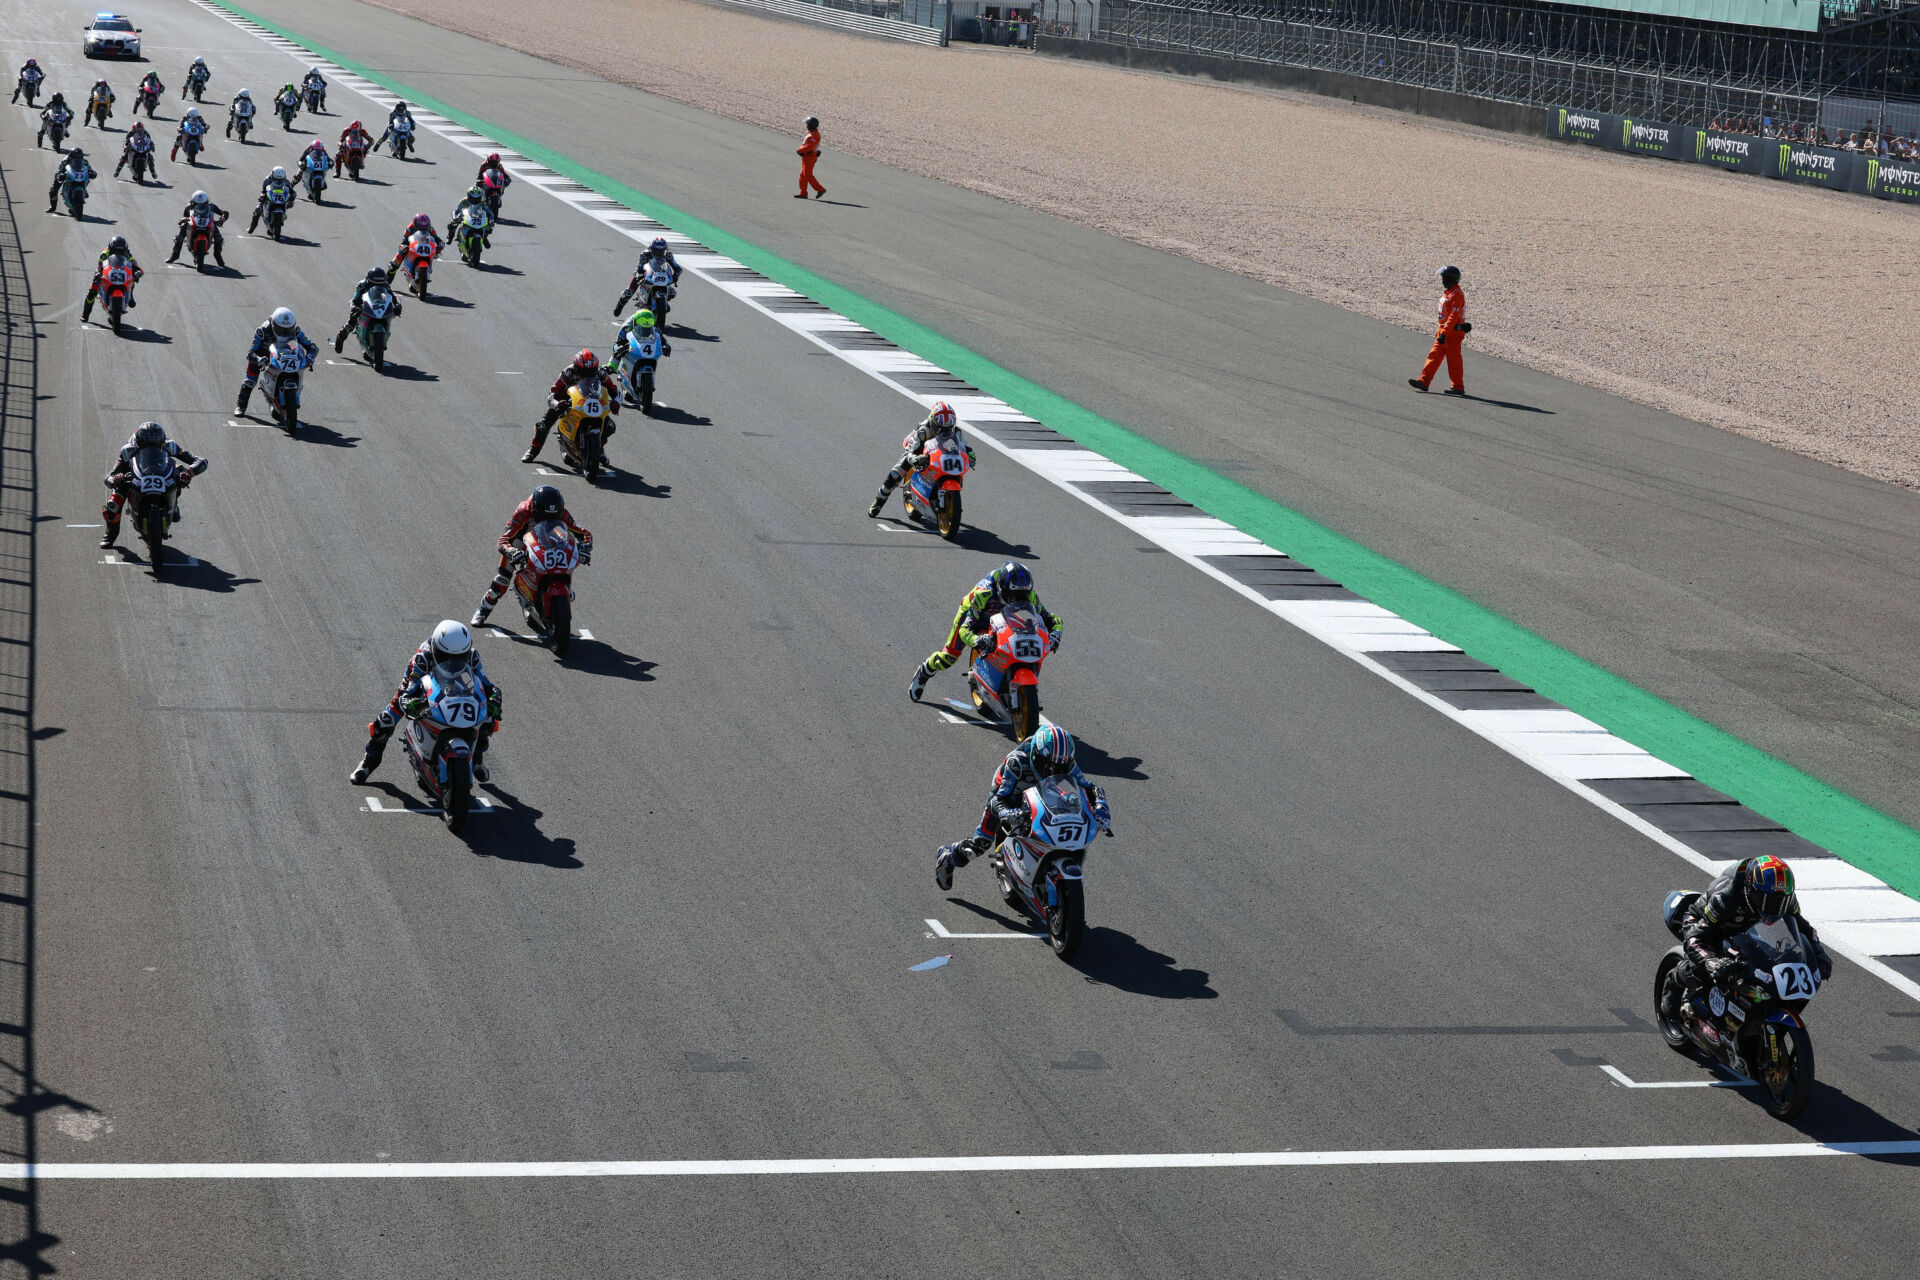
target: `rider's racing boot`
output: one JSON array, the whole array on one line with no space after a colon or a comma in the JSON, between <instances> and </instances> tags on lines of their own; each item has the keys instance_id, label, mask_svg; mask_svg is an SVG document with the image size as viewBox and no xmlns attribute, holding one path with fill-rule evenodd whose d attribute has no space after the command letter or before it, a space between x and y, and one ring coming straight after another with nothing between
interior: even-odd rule
<instances>
[{"instance_id":1,"label":"rider's racing boot","mask_svg":"<svg viewBox=\"0 0 1920 1280\"><path fill-rule=\"evenodd\" d=\"M923 661L912 678L909 690L909 699L917 703L921 700L924 689L933 672Z\"/></svg>"},{"instance_id":2,"label":"rider's racing boot","mask_svg":"<svg viewBox=\"0 0 1920 1280\"><path fill-rule=\"evenodd\" d=\"M251 384L243 384L238 395L236 406L236 416L245 416L252 389Z\"/></svg>"},{"instance_id":3,"label":"rider's racing boot","mask_svg":"<svg viewBox=\"0 0 1920 1280\"><path fill-rule=\"evenodd\" d=\"M343 353L344 343L349 331L347 327L343 327L336 335L334 342L334 348L337 354Z\"/></svg>"},{"instance_id":4,"label":"rider's racing boot","mask_svg":"<svg viewBox=\"0 0 1920 1280\"><path fill-rule=\"evenodd\" d=\"M934 872L936 885L942 892L952 890L953 873L956 868L955 853L959 846L950 845L941 848L936 854L936 862Z\"/></svg>"},{"instance_id":5,"label":"rider's racing boot","mask_svg":"<svg viewBox=\"0 0 1920 1280\"><path fill-rule=\"evenodd\" d=\"M891 495L891 487L883 486L877 493L868 510L869 517L877 518Z\"/></svg>"},{"instance_id":6,"label":"rider's racing boot","mask_svg":"<svg viewBox=\"0 0 1920 1280\"><path fill-rule=\"evenodd\" d=\"M366 783L372 772L379 765L382 753L369 749L363 759L350 775L350 782L355 785L360 785Z\"/></svg>"},{"instance_id":7,"label":"rider's racing boot","mask_svg":"<svg viewBox=\"0 0 1920 1280\"><path fill-rule=\"evenodd\" d=\"M485 625L490 615L493 606L489 603L483 602L481 606L475 611L470 621L470 626L477 627Z\"/></svg>"},{"instance_id":8,"label":"rider's racing boot","mask_svg":"<svg viewBox=\"0 0 1920 1280\"><path fill-rule=\"evenodd\" d=\"M484 784L490 782L490 770L483 760L476 758L472 764L472 774L474 782Z\"/></svg>"}]
</instances>

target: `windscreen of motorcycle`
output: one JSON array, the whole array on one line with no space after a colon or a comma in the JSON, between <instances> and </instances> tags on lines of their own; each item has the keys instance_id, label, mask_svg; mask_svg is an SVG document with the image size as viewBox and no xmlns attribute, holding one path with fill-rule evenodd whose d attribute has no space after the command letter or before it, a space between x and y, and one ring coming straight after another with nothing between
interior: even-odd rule
<instances>
[{"instance_id":1,"label":"windscreen of motorcycle","mask_svg":"<svg viewBox=\"0 0 1920 1280\"><path fill-rule=\"evenodd\" d=\"M1772 922L1760 922L1732 940L1732 950L1751 966L1764 985L1772 985L1781 1000L1802 1000L1812 998L1820 984L1818 966L1813 961L1812 951L1800 931L1795 916L1783 916Z\"/></svg>"},{"instance_id":2,"label":"windscreen of motorcycle","mask_svg":"<svg viewBox=\"0 0 1920 1280\"><path fill-rule=\"evenodd\" d=\"M1061 776L1042 780L1033 791L1039 806L1034 822L1034 832L1052 847L1070 850L1083 849L1091 840L1095 832L1081 788L1071 777Z\"/></svg>"},{"instance_id":3,"label":"windscreen of motorcycle","mask_svg":"<svg viewBox=\"0 0 1920 1280\"><path fill-rule=\"evenodd\" d=\"M137 451L133 460L132 471L136 485L142 493L155 494L165 493L172 485L174 466L173 458L164 448L147 447Z\"/></svg>"},{"instance_id":4,"label":"windscreen of motorcycle","mask_svg":"<svg viewBox=\"0 0 1920 1280\"><path fill-rule=\"evenodd\" d=\"M543 571L570 571L574 568L578 553L578 547L571 532L561 520L546 520L535 524L530 531L533 546L529 549L530 562Z\"/></svg>"},{"instance_id":5,"label":"windscreen of motorcycle","mask_svg":"<svg viewBox=\"0 0 1920 1280\"><path fill-rule=\"evenodd\" d=\"M473 729L478 727L482 718L483 705L471 667L442 663L436 665L426 682L430 715L438 722L454 729Z\"/></svg>"},{"instance_id":6,"label":"windscreen of motorcycle","mask_svg":"<svg viewBox=\"0 0 1920 1280\"><path fill-rule=\"evenodd\" d=\"M392 294L384 288L368 289L362 300L362 311L369 319L378 320L386 317L394 301Z\"/></svg>"}]
</instances>

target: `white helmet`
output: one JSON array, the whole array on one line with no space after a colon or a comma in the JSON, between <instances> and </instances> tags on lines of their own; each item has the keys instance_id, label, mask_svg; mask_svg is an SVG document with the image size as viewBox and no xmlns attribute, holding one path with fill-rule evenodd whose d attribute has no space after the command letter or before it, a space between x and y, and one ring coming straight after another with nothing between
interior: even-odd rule
<instances>
[{"instance_id":1,"label":"white helmet","mask_svg":"<svg viewBox=\"0 0 1920 1280\"><path fill-rule=\"evenodd\" d=\"M433 658L436 665L449 665L464 666L470 661L472 652L472 633L467 625L456 620L448 619L438 624L431 634L430 643Z\"/></svg>"},{"instance_id":2,"label":"white helmet","mask_svg":"<svg viewBox=\"0 0 1920 1280\"><path fill-rule=\"evenodd\" d=\"M198 118L200 114L197 107L188 107L185 113L186 117L193 118Z\"/></svg>"},{"instance_id":3,"label":"white helmet","mask_svg":"<svg viewBox=\"0 0 1920 1280\"><path fill-rule=\"evenodd\" d=\"M191 203L197 206L209 203L209 195L203 190L196 190L190 198Z\"/></svg>"},{"instance_id":4,"label":"white helmet","mask_svg":"<svg viewBox=\"0 0 1920 1280\"><path fill-rule=\"evenodd\" d=\"M290 308L281 307L274 310L270 317L270 322L278 333L289 336L297 327L296 317Z\"/></svg>"},{"instance_id":5,"label":"white helmet","mask_svg":"<svg viewBox=\"0 0 1920 1280\"><path fill-rule=\"evenodd\" d=\"M283 181L286 179L286 172L283 166L275 166L271 172L271 178Z\"/></svg>"},{"instance_id":6,"label":"white helmet","mask_svg":"<svg viewBox=\"0 0 1920 1280\"><path fill-rule=\"evenodd\" d=\"M250 99L250 88L242 88L237 92L236 97L242 99Z\"/></svg>"}]
</instances>

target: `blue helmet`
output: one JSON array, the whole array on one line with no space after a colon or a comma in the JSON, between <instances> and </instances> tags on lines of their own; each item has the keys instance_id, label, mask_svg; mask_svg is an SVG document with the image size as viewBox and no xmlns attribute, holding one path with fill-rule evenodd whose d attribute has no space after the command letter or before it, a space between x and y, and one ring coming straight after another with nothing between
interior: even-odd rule
<instances>
[{"instance_id":1,"label":"blue helmet","mask_svg":"<svg viewBox=\"0 0 1920 1280\"><path fill-rule=\"evenodd\" d=\"M1043 776L1052 776L1068 772L1075 763L1075 745L1070 733L1053 724L1045 723L1029 739L1031 758L1037 771Z\"/></svg>"},{"instance_id":2,"label":"blue helmet","mask_svg":"<svg viewBox=\"0 0 1920 1280\"><path fill-rule=\"evenodd\" d=\"M1029 601L1034 584L1032 575L1026 566L1016 561L1010 561L990 573L989 580L995 596L1001 602Z\"/></svg>"}]
</instances>

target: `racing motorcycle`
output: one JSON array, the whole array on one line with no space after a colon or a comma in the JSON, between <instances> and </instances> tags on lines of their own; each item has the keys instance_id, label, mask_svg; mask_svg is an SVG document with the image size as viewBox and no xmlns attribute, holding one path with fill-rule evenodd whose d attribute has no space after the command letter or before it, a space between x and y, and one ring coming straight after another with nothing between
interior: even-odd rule
<instances>
[{"instance_id":1,"label":"racing motorcycle","mask_svg":"<svg viewBox=\"0 0 1920 1280\"><path fill-rule=\"evenodd\" d=\"M137 184L144 186L148 175L158 176L154 172L153 152L133 150L128 154L133 177Z\"/></svg>"},{"instance_id":2,"label":"racing motorcycle","mask_svg":"<svg viewBox=\"0 0 1920 1280\"><path fill-rule=\"evenodd\" d=\"M610 410L602 396L597 382L586 388L577 385L569 389L569 406L558 422L563 459L592 482L607 465L604 456L605 430Z\"/></svg>"},{"instance_id":3,"label":"racing motorcycle","mask_svg":"<svg viewBox=\"0 0 1920 1280\"><path fill-rule=\"evenodd\" d=\"M471 669L440 665L422 678L424 696L410 701L404 709L408 717L399 738L425 793L438 804L444 824L455 834L462 830L470 812L473 781L472 764L480 728L487 719L487 702Z\"/></svg>"},{"instance_id":4,"label":"racing motorcycle","mask_svg":"<svg viewBox=\"0 0 1920 1280\"><path fill-rule=\"evenodd\" d=\"M317 204L322 203L322 197L327 185L324 168L315 166L303 165L303 183L311 201Z\"/></svg>"},{"instance_id":5,"label":"racing motorcycle","mask_svg":"<svg viewBox=\"0 0 1920 1280\"><path fill-rule=\"evenodd\" d=\"M123 257L116 255L109 258L102 266L100 272L99 297L106 310L111 329L116 335L121 332L123 320L133 285L133 270L131 264Z\"/></svg>"},{"instance_id":6,"label":"racing motorcycle","mask_svg":"<svg viewBox=\"0 0 1920 1280\"><path fill-rule=\"evenodd\" d=\"M183 129L179 135L179 148L184 151L190 166L198 167L197 157L204 146L202 134L190 132Z\"/></svg>"},{"instance_id":7,"label":"racing motorcycle","mask_svg":"<svg viewBox=\"0 0 1920 1280\"><path fill-rule=\"evenodd\" d=\"M1045 925L1050 946L1063 961L1073 959L1084 939L1083 853L1101 832L1111 836L1110 813L1103 791L1095 786L1091 804L1084 789L1069 775L1043 779L1024 793L1029 816L1026 832L1004 834L988 860L1004 902Z\"/></svg>"},{"instance_id":8,"label":"racing motorcycle","mask_svg":"<svg viewBox=\"0 0 1920 1280\"><path fill-rule=\"evenodd\" d=\"M389 146L390 154L396 159L404 159L409 150L414 146L414 127L409 119L393 121Z\"/></svg>"},{"instance_id":9,"label":"racing motorcycle","mask_svg":"<svg viewBox=\"0 0 1920 1280\"><path fill-rule=\"evenodd\" d=\"M87 110L87 120L92 123L98 128L104 130L107 120L112 116L111 103L104 101L90 99Z\"/></svg>"},{"instance_id":10,"label":"racing motorcycle","mask_svg":"<svg viewBox=\"0 0 1920 1280\"><path fill-rule=\"evenodd\" d=\"M150 120L154 118L154 114L160 97L160 90L156 88L149 88L144 84L136 90L136 99L132 109L135 116L143 106L147 111Z\"/></svg>"},{"instance_id":11,"label":"racing motorcycle","mask_svg":"<svg viewBox=\"0 0 1920 1280\"><path fill-rule=\"evenodd\" d=\"M304 91L306 110L311 114L322 114L322 106L323 90L317 87L307 86Z\"/></svg>"},{"instance_id":12,"label":"racing motorcycle","mask_svg":"<svg viewBox=\"0 0 1920 1280\"><path fill-rule=\"evenodd\" d=\"M911 473L903 493L903 504L909 519L922 523L931 521L945 540L955 541L961 522L963 480L973 463L953 435L939 435L924 445L929 464ZM902 447L910 450L914 447L910 435Z\"/></svg>"},{"instance_id":13,"label":"racing motorcycle","mask_svg":"<svg viewBox=\"0 0 1920 1280\"><path fill-rule=\"evenodd\" d=\"M1039 670L1056 645L1047 627L1030 606L1017 603L990 617L989 630L968 671L968 684L974 707L984 716L1009 725L1016 741L1023 741L1039 729L1041 709L1037 686Z\"/></svg>"},{"instance_id":14,"label":"racing motorcycle","mask_svg":"<svg viewBox=\"0 0 1920 1280\"><path fill-rule=\"evenodd\" d=\"M82 174L76 174L71 168L62 170L63 199L72 217L77 220L82 219L90 179Z\"/></svg>"},{"instance_id":15,"label":"racing motorcycle","mask_svg":"<svg viewBox=\"0 0 1920 1280\"><path fill-rule=\"evenodd\" d=\"M508 180L503 171L493 169L489 169L481 176L480 183L486 205L496 220L499 216L505 188Z\"/></svg>"},{"instance_id":16,"label":"racing motorcycle","mask_svg":"<svg viewBox=\"0 0 1920 1280\"><path fill-rule=\"evenodd\" d=\"M291 125L299 110L300 102L297 95L290 98L282 96L275 99L275 113L281 118L284 131L291 131Z\"/></svg>"},{"instance_id":17,"label":"racing motorcycle","mask_svg":"<svg viewBox=\"0 0 1920 1280\"><path fill-rule=\"evenodd\" d=\"M290 435L297 431L304 372L312 366L312 357L295 341L271 343L264 371L270 379L268 402L272 419L284 427Z\"/></svg>"},{"instance_id":18,"label":"racing motorcycle","mask_svg":"<svg viewBox=\"0 0 1920 1280\"><path fill-rule=\"evenodd\" d=\"M23 75L18 78L18 85L21 93L25 98L28 106L31 110L37 106L36 100L45 75L34 68L35 74L31 76Z\"/></svg>"},{"instance_id":19,"label":"racing motorcycle","mask_svg":"<svg viewBox=\"0 0 1920 1280\"><path fill-rule=\"evenodd\" d=\"M229 130L230 135L233 130L238 130L239 141L242 145L246 144L247 136L253 126L253 117L251 113L244 115L232 114Z\"/></svg>"},{"instance_id":20,"label":"racing motorcycle","mask_svg":"<svg viewBox=\"0 0 1920 1280\"><path fill-rule=\"evenodd\" d=\"M196 207L188 216L188 243L196 271L204 270L205 258L212 248L213 229L216 224L215 216L210 210Z\"/></svg>"},{"instance_id":21,"label":"racing motorcycle","mask_svg":"<svg viewBox=\"0 0 1920 1280\"><path fill-rule=\"evenodd\" d=\"M361 173L366 157L366 147L356 143L349 143L341 148L336 163L336 168L347 173L356 183L361 181Z\"/></svg>"},{"instance_id":22,"label":"racing motorcycle","mask_svg":"<svg viewBox=\"0 0 1920 1280\"><path fill-rule=\"evenodd\" d=\"M129 474L119 482L127 497L127 515L135 532L145 544L150 570L156 577L162 573L164 562L162 548L177 512L178 496L190 482L192 476L206 470L206 458L199 459L192 469L185 468L165 448L151 447L137 450Z\"/></svg>"},{"instance_id":23,"label":"racing motorcycle","mask_svg":"<svg viewBox=\"0 0 1920 1280\"><path fill-rule=\"evenodd\" d=\"M60 120L58 113L50 113L45 122L46 134L51 140L53 150L61 152L69 123ZM69 112L69 122L71 117Z\"/></svg>"},{"instance_id":24,"label":"racing motorcycle","mask_svg":"<svg viewBox=\"0 0 1920 1280\"><path fill-rule=\"evenodd\" d=\"M580 561L581 548L563 521L551 520L538 522L522 536L513 585L529 629L549 641L556 657L565 657L571 642L572 575Z\"/></svg>"},{"instance_id":25,"label":"racing motorcycle","mask_svg":"<svg viewBox=\"0 0 1920 1280\"><path fill-rule=\"evenodd\" d=\"M387 288L369 288L363 297L355 329L355 336L367 358L377 372L383 373L392 320L402 312L399 300Z\"/></svg>"},{"instance_id":26,"label":"racing motorcycle","mask_svg":"<svg viewBox=\"0 0 1920 1280\"><path fill-rule=\"evenodd\" d=\"M412 232L402 257L401 268L411 282L412 290L415 296L423 300L427 297L427 287L430 280L432 264L441 248L436 238L425 230Z\"/></svg>"},{"instance_id":27,"label":"racing motorcycle","mask_svg":"<svg viewBox=\"0 0 1920 1280\"><path fill-rule=\"evenodd\" d=\"M1708 989L1690 994L1683 976L1684 948L1676 945L1661 958L1655 974L1655 1013L1664 1040L1679 1053L1698 1052L1735 1074L1759 1083L1768 1112L1788 1121L1802 1114L1811 1099L1815 1072L1813 1045L1802 1013L1822 984L1817 954L1801 932L1797 916L1784 915L1771 922L1761 921L1728 943L1736 964ZM1663 910L1666 925L1677 939L1702 894L1677 891L1667 894Z\"/></svg>"},{"instance_id":28,"label":"racing motorcycle","mask_svg":"<svg viewBox=\"0 0 1920 1280\"><path fill-rule=\"evenodd\" d=\"M182 100L190 91L196 104L203 104L203 92L210 78L210 72L194 68L189 71L182 93Z\"/></svg>"},{"instance_id":29,"label":"racing motorcycle","mask_svg":"<svg viewBox=\"0 0 1920 1280\"><path fill-rule=\"evenodd\" d=\"M648 303L647 308L654 313L656 329L664 331L667 324L668 312L671 300L677 293L674 283L672 269L665 262L655 261L648 268L643 284Z\"/></svg>"},{"instance_id":30,"label":"racing motorcycle","mask_svg":"<svg viewBox=\"0 0 1920 1280\"><path fill-rule=\"evenodd\" d=\"M479 267L486 237L492 226L492 215L483 207L474 207L470 205L462 212L460 220L454 230L455 241L463 261L470 267Z\"/></svg>"},{"instance_id":31,"label":"racing motorcycle","mask_svg":"<svg viewBox=\"0 0 1920 1280\"><path fill-rule=\"evenodd\" d=\"M625 388L625 402L639 407L648 415L652 415L657 364L662 354L662 339L657 323L652 332L637 343L625 339L617 345L613 354L619 378Z\"/></svg>"},{"instance_id":32,"label":"racing motorcycle","mask_svg":"<svg viewBox=\"0 0 1920 1280\"><path fill-rule=\"evenodd\" d=\"M295 195L290 185L275 185L262 197L266 205L264 216L269 236L276 241L281 239L286 217Z\"/></svg>"}]
</instances>

